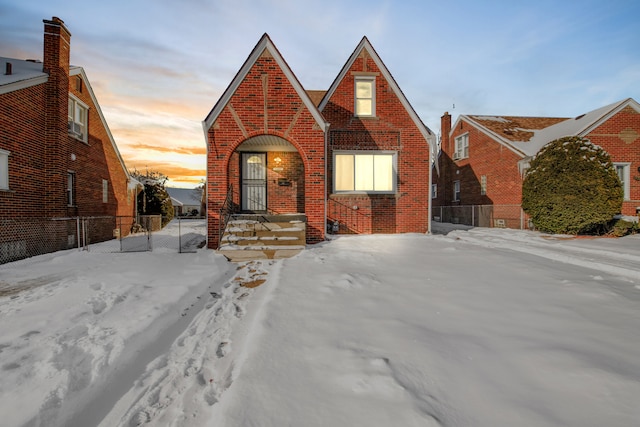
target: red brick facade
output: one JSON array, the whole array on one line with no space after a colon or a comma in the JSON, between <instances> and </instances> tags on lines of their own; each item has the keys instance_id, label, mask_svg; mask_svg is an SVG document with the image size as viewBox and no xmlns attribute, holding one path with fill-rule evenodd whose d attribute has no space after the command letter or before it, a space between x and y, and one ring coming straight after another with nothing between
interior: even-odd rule
<instances>
[{"instance_id":1,"label":"red brick facade","mask_svg":"<svg viewBox=\"0 0 640 427\"><path fill-rule=\"evenodd\" d=\"M425 136L432 138L432 134L419 119L365 37L324 97L318 95L318 91L305 92L266 34L260 41L234 80L205 120L208 148L208 213L209 247L218 247L220 212L229 189L233 189L232 199L235 206L241 203L242 168L240 151L267 151L267 213L305 213L307 217L307 242L314 243L324 239L327 225L339 224L337 231L344 233L373 233L424 232L428 231L429 163L430 145ZM393 194L372 194L365 192L333 192L333 150L383 152L396 154L396 187ZM359 118L354 114L354 79L356 75L375 76L376 112L373 117ZM273 140L274 136L289 149L280 151L277 147L261 149L257 141Z\"/></svg>"},{"instance_id":2,"label":"red brick facade","mask_svg":"<svg viewBox=\"0 0 640 427\"><path fill-rule=\"evenodd\" d=\"M53 218L77 216L133 215L135 196L128 191L129 178L123 162L110 134L85 74L80 67L70 67L69 63L71 35L61 19L44 20L44 53L40 81L28 87L9 88L0 93L0 149L10 152L8 163L8 189L0 190L0 217L40 217ZM70 95L88 107L86 142L68 132L68 104ZM74 203L69 206L67 197L68 177L69 172L75 173ZM107 183L106 201L103 194L104 179Z\"/></svg>"},{"instance_id":3,"label":"red brick facade","mask_svg":"<svg viewBox=\"0 0 640 427\"><path fill-rule=\"evenodd\" d=\"M611 106L611 109L604 108L573 119L549 118L516 118L510 117L460 116L452 128L450 115L446 112L441 119L442 132L441 151L439 162L440 175L437 179L437 197L433 202L434 206L493 205L497 209L507 210L521 203L523 171L531 154L526 152L527 144L533 144L535 132L543 130L549 135L549 142L562 136L575 135L581 136L602 147L609 153L614 163L628 164L629 176L629 197L623 202L622 213L626 215L635 215L640 203L640 112L635 101L627 100ZM455 139L468 134L468 157L455 159ZM460 184L459 197L454 201L454 187L457 180ZM517 228L520 221L514 221L505 226ZM584 125L572 125L579 119L585 121ZM493 212L493 216L497 218L501 216L500 212ZM514 122L520 122L520 127L513 126ZM518 218L512 211L509 217ZM502 122L510 124L499 127ZM512 134L513 128L519 135Z\"/></svg>"}]
</instances>

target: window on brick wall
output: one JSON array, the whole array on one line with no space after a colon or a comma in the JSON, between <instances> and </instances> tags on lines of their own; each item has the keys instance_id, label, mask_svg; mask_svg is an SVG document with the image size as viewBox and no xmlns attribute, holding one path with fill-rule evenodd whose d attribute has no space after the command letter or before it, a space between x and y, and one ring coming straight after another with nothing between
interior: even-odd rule
<instances>
[{"instance_id":1,"label":"window on brick wall","mask_svg":"<svg viewBox=\"0 0 640 427\"><path fill-rule=\"evenodd\" d=\"M67 186L66 190L67 200L67 206L74 206L76 202L75 200L76 178L75 172L71 171L68 171L67 176Z\"/></svg>"},{"instance_id":2,"label":"window on brick wall","mask_svg":"<svg viewBox=\"0 0 640 427\"><path fill-rule=\"evenodd\" d=\"M108 180L104 179L102 181L102 199L103 203L107 203L108 201Z\"/></svg>"},{"instance_id":3,"label":"window on brick wall","mask_svg":"<svg viewBox=\"0 0 640 427\"><path fill-rule=\"evenodd\" d=\"M460 201L460 193L461 195L460 188L460 182L461 181L457 180L453 182L453 201Z\"/></svg>"},{"instance_id":4,"label":"window on brick wall","mask_svg":"<svg viewBox=\"0 0 640 427\"><path fill-rule=\"evenodd\" d=\"M431 197L432 199L436 199L438 197L437 188L437 184L432 184L432 192Z\"/></svg>"},{"instance_id":5,"label":"window on brick wall","mask_svg":"<svg viewBox=\"0 0 640 427\"><path fill-rule=\"evenodd\" d=\"M465 134L455 138L455 143L454 160L457 160L469 157L469 147L468 134Z\"/></svg>"},{"instance_id":6,"label":"window on brick wall","mask_svg":"<svg viewBox=\"0 0 640 427\"><path fill-rule=\"evenodd\" d=\"M621 182L624 193L624 200L630 200L630 163L614 163L614 166Z\"/></svg>"},{"instance_id":7,"label":"window on brick wall","mask_svg":"<svg viewBox=\"0 0 640 427\"><path fill-rule=\"evenodd\" d=\"M0 189L7 190L9 189L9 176L8 169L9 163L8 161L10 152L5 150L0 149Z\"/></svg>"},{"instance_id":8,"label":"window on brick wall","mask_svg":"<svg viewBox=\"0 0 640 427\"><path fill-rule=\"evenodd\" d=\"M480 180L481 188L481 192L480 190L481 195L486 195L487 193L487 179L486 175L482 175Z\"/></svg>"},{"instance_id":9,"label":"window on brick wall","mask_svg":"<svg viewBox=\"0 0 640 427\"><path fill-rule=\"evenodd\" d=\"M88 107L74 96L70 95L68 103L68 133L78 139L85 142L87 141L87 131Z\"/></svg>"},{"instance_id":10,"label":"window on brick wall","mask_svg":"<svg viewBox=\"0 0 640 427\"><path fill-rule=\"evenodd\" d=\"M371 117L375 116L375 78L367 76L368 77L355 77L355 115L361 117Z\"/></svg>"},{"instance_id":11,"label":"window on brick wall","mask_svg":"<svg viewBox=\"0 0 640 427\"><path fill-rule=\"evenodd\" d=\"M334 192L341 192L396 193L396 179L397 157L395 152L360 152L356 153L344 152L334 152Z\"/></svg>"}]
</instances>

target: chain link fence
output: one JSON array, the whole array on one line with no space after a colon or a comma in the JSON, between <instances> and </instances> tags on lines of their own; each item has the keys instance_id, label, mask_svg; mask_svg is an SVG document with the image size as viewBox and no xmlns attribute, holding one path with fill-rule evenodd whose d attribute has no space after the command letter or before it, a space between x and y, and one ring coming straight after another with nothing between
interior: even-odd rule
<instances>
[{"instance_id":1,"label":"chain link fence","mask_svg":"<svg viewBox=\"0 0 640 427\"><path fill-rule=\"evenodd\" d=\"M107 253L120 252L137 252L159 250L183 253L193 253L205 245L207 232L205 219L196 219L176 218L162 228L162 216L147 216L130 217L110 216L53 218L0 218L0 265L35 256L63 250L73 249Z\"/></svg>"},{"instance_id":2,"label":"chain link fence","mask_svg":"<svg viewBox=\"0 0 640 427\"><path fill-rule=\"evenodd\" d=\"M532 229L533 227L527 214L522 210L521 205L463 205L459 206L436 206L432 208L432 220L439 222L466 225L478 227L500 228L523 229Z\"/></svg>"}]
</instances>

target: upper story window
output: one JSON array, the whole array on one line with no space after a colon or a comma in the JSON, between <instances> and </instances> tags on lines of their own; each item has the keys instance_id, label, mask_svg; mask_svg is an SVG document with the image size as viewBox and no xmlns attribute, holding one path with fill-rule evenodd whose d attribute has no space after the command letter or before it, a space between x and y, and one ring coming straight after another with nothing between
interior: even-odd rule
<instances>
[{"instance_id":1,"label":"upper story window","mask_svg":"<svg viewBox=\"0 0 640 427\"><path fill-rule=\"evenodd\" d=\"M8 190L9 188L8 160L10 152L0 149L0 190Z\"/></svg>"},{"instance_id":2,"label":"upper story window","mask_svg":"<svg viewBox=\"0 0 640 427\"><path fill-rule=\"evenodd\" d=\"M87 140L87 131L88 107L78 99L71 95L70 94L68 104L68 133L80 140L86 142Z\"/></svg>"},{"instance_id":3,"label":"upper story window","mask_svg":"<svg viewBox=\"0 0 640 427\"><path fill-rule=\"evenodd\" d=\"M624 194L624 200L630 200L630 163L614 163L614 166L621 182Z\"/></svg>"},{"instance_id":4,"label":"upper story window","mask_svg":"<svg viewBox=\"0 0 640 427\"><path fill-rule=\"evenodd\" d=\"M334 154L334 192L341 192L395 193L397 185L396 174L397 162L396 157L396 153L382 152L361 152L355 153L342 152Z\"/></svg>"},{"instance_id":5,"label":"upper story window","mask_svg":"<svg viewBox=\"0 0 640 427\"><path fill-rule=\"evenodd\" d=\"M468 133L463 135L462 135L455 138L455 149L453 159L456 160L467 158L469 157L469 148Z\"/></svg>"},{"instance_id":6,"label":"upper story window","mask_svg":"<svg viewBox=\"0 0 640 427\"><path fill-rule=\"evenodd\" d=\"M355 115L359 117L375 117L375 77L355 77Z\"/></svg>"}]
</instances>

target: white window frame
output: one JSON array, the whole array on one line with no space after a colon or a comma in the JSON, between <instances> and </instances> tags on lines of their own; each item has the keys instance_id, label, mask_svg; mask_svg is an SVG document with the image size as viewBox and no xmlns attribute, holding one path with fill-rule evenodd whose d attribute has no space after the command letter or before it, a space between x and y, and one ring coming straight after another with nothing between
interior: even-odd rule
<instances>
[{"instance_id":1,"label":"white window frame","mask_svg":"<svg viewBox=\"0 0 640 427\"><path fill-rule=\"evenodd\" d=\"M624 200L630 200L630 180L631 178L630 173L630 169L631 163L627 162L615 162L614 165L617 175L621 179L621 183L623 188L624 196Z\"/></svg>"},{"instance_id":2,"label":"white window frame","mask_svg":"<svg viewBox=\"0 0 640 427\"><path fill-rule=\"evenodd\" d=\"M0 190L9 190L9 158L10 152L2 149L0 149Z\"/></svg>"},{"instance_id":3,"label":"white window frame","mask_svg":"<svg viewBox=\"0 0 640 427\"><path fill-rule=\"evenodd\" d=\"M108 187L109 181L105 179L102 179L102 191L103 195L102 200L103 203L107 203L108 201Z\"/></svg>"},{"instance_id":4,"label":"white window frame","mask_svg":"<svg viewBox=\"0 0 640 427\"><path fill-rule=\"evenodd\" d=\"M487 193L487 176L485 175L481 175L480 183L481 187L480 195L486 195Z\"/></svg>"},{"instance_id":5,"label":"white window frame","mask_svg":"<svg viewBox=\"0 0 640 427\"><path fill-rule=\"evenodd\" d=\"M459 136L455 138L455 143L453 159L456 160L464 159L469 157L469 133L464 134Z\"/></svg>"},{"instance_id":6,"label":"white window frame","mask_svg":"<svg viewBox=\"0 0 640 427\"><path fill-rule=\"evenodd\" d=\"M376 117L376 80L374 76L356 76L354 80L354 115L357 117ZM358 97L358 83L368 83L371 85L370 92L370 97ZM359 106L359 101L370 101L371 103L370 109L371 109L370 113L361 113Z\"/></svg>"},{"instance_id":7,"label":"white window frame","mask_svg":"<svg viewBox=\"0 0 640 427\"><path fill-rule=\"evenodd\" d=\"M89 107L79 99L72 94L69 94L68 103L68 133L78 139L84 142L87 142L88 126L88 121Z\"/></svg>"},{"instance_id":8,"label":"white window frame","mask_svg":"<svg viewBox=\"0 0 640 427\"><path fill-rule=\"evenodd\" d=\"M454 181L453 182L453 201L455 202L460 201L460 197L461 193L460 188L460 180L456 180Z\"/></svg>"},{"instance_id":9,"label":"white window frame","mask_svg":"<svg viewBox=\"0 0 640 427\"><path fill-rule=\"evenodd\" d=\"M397 152L395 151L352 150L338 150L333 152L333 192L339 194L359 193L374 194L395 194L397 191ZM368 189L356 189L358 172L356 168L357 163L356 156L391 156L392 160L391 181L391 190L375 190L375 170L373 170L372 180L374 184L374 188ZM352 168L353 172L353 189L344 190L346 189L337 190L336 187L338 170L336 157L341 155L353 156L353 164ZM375 166L375 158L374 160L374 168Z\"/></svg>"},{"instance_id":10,"label":"white window frame","mask_svg":"<svg viewBox=\"0 0 640 427\"><path fill-rule=\"evenodd\" d=\"M76 200L75 201L76 179L76 175L74 171L67 171L67 184L66 188L67 200L67 206L75 206Z\"/></svg>"},{"instance_id":11,"label":"white window frame","mask_svg":"<svg viewBox=\"0 0 640 427\"><path fill-rule=\"evenodd\" d=\"M431 198L433 199L437 199L438 195L437 187L437 183L433 183L432 186L431 192L432 190Z\"/></svg>"}]
</instances>

